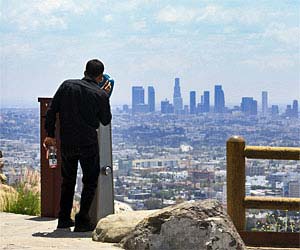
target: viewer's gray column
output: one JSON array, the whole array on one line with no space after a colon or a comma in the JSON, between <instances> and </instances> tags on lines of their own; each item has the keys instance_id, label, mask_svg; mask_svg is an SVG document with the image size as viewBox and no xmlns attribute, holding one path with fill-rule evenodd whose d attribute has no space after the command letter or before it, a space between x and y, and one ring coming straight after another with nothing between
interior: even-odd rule
<instances>
[{"instance_id":1,"label":"viewer's gray column","mask_svg":"<svg viewBox=\"0 0 300 250\"><path fill-rule=\"evenodd\" d=\"M112 143L111 128L111 124L104 126L101 123L98 132L99 151L100 161L100 172L98 180L98 184L95 196L90 210L91 222L96 224L99 220L99 219L114 213L114 197L113 180L112 157Z\"/></svg>"}]
</instances>

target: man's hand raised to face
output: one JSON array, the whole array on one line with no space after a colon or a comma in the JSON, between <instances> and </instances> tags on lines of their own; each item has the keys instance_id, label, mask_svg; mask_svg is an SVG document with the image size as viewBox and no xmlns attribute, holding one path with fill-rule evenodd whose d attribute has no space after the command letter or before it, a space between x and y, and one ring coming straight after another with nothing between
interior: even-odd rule
<instances>
[{"instance_id":1,"label":"man's hand raised to face","mask_svg":"<svg viewBox=\"0 0 300 250\"><path fill-rule=\"evenodd\" d=\"M111 83L109 83L108 79L102 87L103 90L106 91L107 94L109 94L111 90Z\"/></svg>"}]
</instances>

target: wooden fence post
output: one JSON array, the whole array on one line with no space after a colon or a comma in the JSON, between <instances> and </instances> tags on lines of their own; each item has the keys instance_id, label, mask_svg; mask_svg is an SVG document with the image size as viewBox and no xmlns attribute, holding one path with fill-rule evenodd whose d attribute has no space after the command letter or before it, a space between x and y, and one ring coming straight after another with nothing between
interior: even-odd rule
<instances>
[{"instance_id":1,"label":"wooden fence post","mask_svg":"<svg viewBox=\"0 0 300 250\"><path fill-rule=\"evenodd\" d=\"M227 140L227 211L233 222L238 231L242 231L245 230L245 222L246 220L244 203L245 193L245 159L244 155L245 141L242 137L237 136L233 136Z\"/></svg>"}]
</instances>

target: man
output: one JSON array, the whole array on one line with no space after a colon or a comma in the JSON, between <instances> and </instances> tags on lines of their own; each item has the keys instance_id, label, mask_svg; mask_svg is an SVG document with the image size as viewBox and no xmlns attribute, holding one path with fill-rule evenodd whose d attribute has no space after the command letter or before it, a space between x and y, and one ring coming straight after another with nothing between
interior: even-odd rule
<instances>
[{"instance_id":1,"label":"man","mask_svg":"<svg viewBox=\"0 0 300 250\"><path fill-rule=\"evenodd\" d=\"M104 125L108 125L111 121L111 114L108 94L111 87L107 81L101 89L97 84L102 81L104 66L102 62L96 59L87 62L84 74L84 78L80 80L67 80L63 82L55 94L47 111L45 126L47 136L44 141L44 146L47 148L56 144L55 137L55 130L56 114L59 113L62 165L61 171L62 177L60 208L58 223L58 228L66 228L74 226L74 221L70 218L76 181L78 161L80 162L83 174L83 189L81 194L80 209L79 213L75 217L75 226L74 231L81 232L93 230L95 225L91 225L88 213L96 190L100 170L99 159L99 152L97 134L96 130L99 126L100 122Z\"/></svg>"}]
</instances>

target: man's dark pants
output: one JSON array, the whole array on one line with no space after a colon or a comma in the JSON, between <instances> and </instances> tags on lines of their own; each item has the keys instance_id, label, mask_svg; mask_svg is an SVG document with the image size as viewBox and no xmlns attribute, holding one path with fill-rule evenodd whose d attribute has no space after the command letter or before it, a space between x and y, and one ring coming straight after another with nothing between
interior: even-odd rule
<instances>
[{"instance_id":1,"label":"man's dark pants","mask_svg":"<svg viewBox=\"0 0 300 250\"><path fill-rule=\"evenodd\" d=\"M82 170L83 176L82 180L83 184L82 194L81 192L80 210L79 215L83 218L88 218L88 213L96 191L100 169L99 160L99 151L98 144L94 144L87 146L72 146L62 145L61 149L62 161L62 166L61 170L63 181L62 179L59 219L64 220L68 220L70 217L72 206L77 174L78 162L79 160Z\"/></svg>"}]
</instances>

